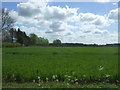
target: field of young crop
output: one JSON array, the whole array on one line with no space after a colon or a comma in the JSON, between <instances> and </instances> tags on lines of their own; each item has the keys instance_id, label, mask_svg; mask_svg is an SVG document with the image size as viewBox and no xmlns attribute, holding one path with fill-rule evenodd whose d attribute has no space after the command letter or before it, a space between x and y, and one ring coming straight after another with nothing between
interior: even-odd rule
<instances>
[{"instance_id":1,"label":"field of young crop","mask_svg":"<svg viewBox=\"0 0 120 90\"><path fill-rule=\"evenodd\" d=\"M77 84L82 83L101 82L115 83L119 83L118 78L118 48L116 47L20 47L16 48L3 48L3 58L2 62L3 76L3 82L35 82L39 83L48 82L66 82L72 84L72 83Z\"/></svg>"}]
</instances>

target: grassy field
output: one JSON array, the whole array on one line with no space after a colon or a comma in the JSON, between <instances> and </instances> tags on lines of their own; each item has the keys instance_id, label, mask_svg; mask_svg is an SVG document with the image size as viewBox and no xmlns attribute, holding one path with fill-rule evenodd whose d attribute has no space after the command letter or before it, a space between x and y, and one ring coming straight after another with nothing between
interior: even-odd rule
<instances>
[{"instance_id":1,"label":"grassy field","mask_svg":"<svg viewBox=\"0 0 120 90\"><path fill-rule=\"evenodd\" d=\"M118 48L116 47L20 47L16 48L3 48L3 78L3 82L19 82L23 83L27 82L40 83L57 82L61 82L66 83L79 85L80 84L96 83L100 82L105 83L115 83L113 84L119 83L118 78Z\"/></svg>"}]
</instances>

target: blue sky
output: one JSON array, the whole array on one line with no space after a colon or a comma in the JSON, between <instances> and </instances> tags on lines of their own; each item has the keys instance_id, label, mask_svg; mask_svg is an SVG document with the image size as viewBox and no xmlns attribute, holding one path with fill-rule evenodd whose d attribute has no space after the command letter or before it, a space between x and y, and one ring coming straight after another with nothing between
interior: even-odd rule
<instances>
[{"instance_id":1,"label":"blue sky","mask_svg":"<svg viewBox=\"0 0 120 90\"><path fill-rule=\"evenodd\" d=\"M106 14L107 18L109 14L109 13L112 14L112 13L109 12L116 12L115 10L118 8L118 5L111 2L104 3L96 2L47 2L47 5L49 5L49 7L50 9L47 10L56 10L56 9L61 10L67 5L69 7L69 11L70 10L73 10L71 8L79 8L77 11L78 15L76 16L72 16L78 18L82 18L79 20L85 19L88 20L92 18L94 20L92 21L88 21L88 26L85 24L83 24L83 27L80 20L80 27L75 27L76 21L77 21L78 24L77 18L75 22L67 22L63 20L60 20L60 16L59 19L56 15L55 18L51 17L54 19L56 19L57 20L51 20L48 16L51 14L53 16L55 15L48 12L48 13L47 19L48 17L50 20L47 21L46 19L35 24L31 22L31 17L34 22L33 16L28 18L28 17L24 16L24 13L18 11L18 8L22 10L26 9L25 8L25 7L29 8L29 9L25 11L31 14L31 16L34 12L34 8L35 10L39 9L34 5L38 5L39 7L39 4L32 5L32 3L27 3L26 1L26 6L22 6L23 5L18 2L3 2L2 5L3 8L8 8L6 9L12 10L15 12L11 14L13 15L12 16L17 18L19 19L19 23L16 23L15 26L19 28L20 27L25 30L22 30L29 34L31 33L29 32L35 33L39 36L42 36L49 39L51 41L54 39L51 37L55 36L54 38L63 40L63 42L71 42L75 41L74 39L80 36L80 38L81 37L85 36L85 37L90 38L90 37L86 37L89 35L91 35L92 37L92 33L96 33L95 32L103 34L106 33L110 33L110 36L114 36L118 33L118 23L113 20L109 22L110 23L109 25L99 26L95 26L93 23L99 24L105 23L106 22L104 19ZM102 43L98 41L97 40L92 42L90 41L94 39L88 40L88 38L85 42L85 40L82 40L83 43L92 43L96 42L97 43ZM44 10L41 12L45 13L43 14L44 18L40 18L42 19L46 18L46 14L47 14ZM60 12L65 13L61 11L60 11L56 11L58 15L64 16L60 14L62 13ZM61 29L62 25L66 25L66 30ZM67 35L68 34L70 34L70 36L65 37L69 39L65 40L63 37ZM57 28L59 29L55 31L53 26L59 27ZM50 24L47 26L45 26L44 22ZM40 26L42 27L37 27L36 25L38 24L41 23ZM111 39L112 41L108 41L112 43L114 41L112 37ZM52 30L52 33L47 34L44 32L51 32ZM94 38L96 38L96 37L97 36L101 37L98 35L93 35L93 36L95 36ZM70 41L70 37L73 38L73 41ZM40 15L36 15L35 13L36 17L37 17L42 14L37 13ZM84 34L83 32L87 32L92 32L91 33L87 33ZM81 36L79 34L77 37L78 32L79 33L83 34ZM94 29L93 31L89 31L89 29ZM29 4L31 5L34 7L29 7ZM95 20L96 20L100 21L96 23ZM46 9L45 9L46 11L48 7L46 5ZM18 7L17 6L17 4L21 5ZM74 27L74 29L72 31L71 27L72 28ZM82 31L79 31L83 29L86 29ZM53 8L52 6L57 6ZM59 6L59 9L57 8L55 8ZM75 11L71 11L72 12L76 13L75 12ZM113 21L115 22L114 23L111 23ZM108 34L104 35L106 37L107 35ZM86 24L85 20L82 21L85 22ZM37 32L41 32L40 34ZM111 35L114 33L115 35ZM118 40L114 37L116 40L116 41ZM76 42L80 42L79 40ZM18 16L14 16L17 15L18 13ZM91 18L88 18L89 16ZM93 22L92 25L91 22ZM70 27L71 30L69 30ZM104 43L106 42L107 43L105 40ZM42 6L41 9L42 11ZM23 15L22 17L20 16ZM78 16L81 15L83 16ZM63 30L62 32L60 31ZM114 13L113 15L115 15ZM87 15L88 17L86 17ZM30 22L29 20L30 18ZM102 34L101 36L103 36ZM99 39L101 39L100 37ZM24 9L21 9L22 8ZM84 14L81 14L82 13ZM88 13L90 14L87 14ZM99 20L100 19L102 20ZM29 23L26 23L27 22ZM42 24L44 25L41 25ZM34 29L36 30L33 30ZM56 18L57 17L57 19Z\"/></svg>"},{"instance_id":2,"label":"blue sky","mask_svg":"<svg viewBox=\"0 0 120 90\"><path fill-rule=\"evenodd\" d=\"M62 3L58 2L51 3L53 2L49 3L49 5L51 5L52 7L52 5L56 6L65 7L67 5L72 8L80 8L78 12L88 13L88 12L102 15L107 14L110 10L115 9L119 6L115 5L113 5L112 2L105 3L91 2L71 2L73 3L69 2L65 3L67 2L60 2Z\"/></svg>"},{"instance_id":3,"label":"blue sky","mask_svg":"<svg viewBox=\"0 0 120 90\"><path fill-rule=\"evenodd\" d=\"M88 12L97 14L102 15L109 13L110 10L115 9L119 6L117 5L113 5L112 2L105 3L93 2L49 2L48 5L52 6L56 6L65 7L67 5L72 8L79 8L78 12L88 13ZM17 11L17 4L19 4L19 2L3 2L2 5L3 8L8 8L8 9Z\"/></svg>"}]
</instances>

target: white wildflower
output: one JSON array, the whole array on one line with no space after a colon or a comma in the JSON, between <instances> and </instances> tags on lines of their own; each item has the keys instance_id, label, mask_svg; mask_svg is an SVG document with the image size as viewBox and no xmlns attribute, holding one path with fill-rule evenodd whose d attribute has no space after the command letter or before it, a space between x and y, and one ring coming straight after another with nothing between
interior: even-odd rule
<instances>
[{"instance_id":1,"label":"white wildflower","mask_svg":"<svg viewBox=\"0 0 120 90\"><path fill-rule=\"evenodd\" d=\"M46 77L46 81L48 81L50 79Z\"/></svg>"},{"instance_id":2,"label":"white wildflower","mask_svg":"<svg viewBox=\"0 0 120 90\"><path fill-rule=\"evenodd\" d=\"M40 76L38 76L38 79L40 79Z\"/></svg>"},{"instance_id":3,"label":"white wildflower","mask_svg":"<svg viewBox=\"0 0 120 90\"><path fill-rule=\"evenodd\" d=\"M38 86L41 86L39 82Z\"/></svg>"},{"instance_id":4,"label":"white wildflower","mask_svg":"<svg viewBox=\"0 0 120 90\"><path fill-rule=\"evenodd\" d=\"M70 79L67 80L70 81Z\"/></svg>"},{"instance_id":5,"label":"white wildflower","mask_svg":"<svg viewBox=\"0 0 120 90\"><path fill-rule=\"evenodd\" d=\"M56 78L54 74L52 77L54 80Z\"/></svg>"},{"instance_id":6,"label":"white wildflower","mask_svg":"<svg viewBox=\"0 0 120 90\"><path fill-rule=\"evenodd\" d=\"M86 77L86 75L83 75L83 77Z\"/></svg>"},{"instance_id":7,"label":"white wildflower","mask_svg":"<svg viewBox=\"0 0 120 90\"><path fill-rule=\"evenodd\" d=\"M67 83L68 86L71 84Z\"/></svg>"},{"instance_id":8,"label":"white wildflower","mask_svg":"<svg viewBox=\"0 0 120 90\"><path fill-rule=\"evenodd\" d=\"M35 80L33 80L33 83L35 83Z\"/></svg>"},{"instance_id":9,"label":"white wildflower","mask_svg":"<svg viewBox=\"0 0 120 90\"><path fill-rule=\"evenodd\" d=\"M68 76L68 78L71 78L71 76Z\"/></svg>"},{"instance_id":10,"label":"white wildflower","mask_svg":"<svg viewBox=\"0 0 120 90\"><path fill-rule=\"evenodd\" d=\"M63 75L66 77L67 77L67 75Z\"/></svg>"},{"instance_id":11,"label":"white wildflower","mask_svg":"<svg viewBox=\"0 0 120 90\"><path fill-rule=\"evenodd\" d=\"M75 79L76 82L78 79Z\"/></svg>"},{"instance_id":12,"label":"white wildflower","mask_svg":"<svg viewBox=\"0 0 120 90\"><path fill-rule=\"evenodd\" d=\"M106 75L106 77L110 77L110 75Z\"/></svg>"},{"instance_id":13,"label":"white wildflower","mask_svg":"<svg viewBox=\"0 0 120 90\"><path fill-rule=\"evenodd\" d=\"M78 84L78 82L75 82L75 84Z\"/></svg>"},{"instance_id":14,"label":"white wildflower","mask_svg":"<svg viewBox=\"0 0 120 90\"><path fill-rule=\"evenodd\" d=\"M101 71L105 68L101 66L100 66L99 69L99 71Z\"/></svg>"},{"instance_id":15,"label":"white wildflower","mask_svg":"<svg viewBox=\"0 0 120 90\"><path fill-rule=\"evenodd\" d=\"M57 80L56 78L56 82L59 82L58 78Z\"/></svg>"},{"instance_id":16,"label":"white wildflower","mask_svg":"<svg viewBox=\"0 0 120 90\"><path fill-rule=\"evenodd\" d=\"M119 83L119 80L116 80L117 83Z\"/></svg>"}]
</instances>

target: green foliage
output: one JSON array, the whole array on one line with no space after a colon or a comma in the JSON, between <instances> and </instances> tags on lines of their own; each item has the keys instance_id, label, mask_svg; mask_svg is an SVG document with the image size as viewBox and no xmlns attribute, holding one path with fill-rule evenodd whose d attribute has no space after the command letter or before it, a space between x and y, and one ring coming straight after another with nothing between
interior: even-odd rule
<instances>
[{"instance_id":1,"label":"green foliage","mask_svg":"<svg viewBox=\"0 0 120 90\"><path fill-rule=\"evenodd\" d=\"M60 46L61 45L61 41L58 39L57 39L53 41L53 45L56 46Z\"/></svg>"},{"instance_id":2,"label":"green foliage","mask_svg":"<svg viewBox=\"0 0 120 90\"><path fill-rule=\"evenodd\" d=\"M17 32L16 31L16 36L17 42L18 42L27 46L28 45L30 44L30 39L26 34L25 32L22 32L19 28Z\"/></svg>"},{"instance_id":3,"label":"green foliage","mask_svg":"<svg viewBox=\"0 0 120 90\"><path fill-rule=\"evenodd\" d=\"M33 82L34 79L37 82L46 82L53 81L57 82L61 81L62 82L64 81L70 83L76 83L97 82L106 82L115 83L119 82L118 79L118 65L117 67L118 61L118 48L116 47L21 47L17 48L3 48L3 77L3 81L7 81L26 82Z\"/></svg>"},{"instance_id":4,"label":"green foliage","mask_svg":"<svg viewBox=\"0 0 120 90\"><path fill-rule=\"evenodd\" d=\"M19 43L13 43L7 42L3 42L2 45L2 47L18 47L23 46Z\"/></svg>"},{"instance_id":5,"label":"green foliage","mask_svg":"<svg viewBox=\"0 0 120 90\"><path fill-rule=\"evenodd\" d=\"M31 45L35 45L39 44L39 38L37 36L37 34L36 36L33 32L31 35L30 33Z\"/></svg>"},{"instance_id":6,"label":"green foliage","mask_svg":"<svg viewBox=\"0 0 120 90\"><path fill-rule=\"evenodd\" d=\"M39 39L41 47L42 46L48 46L49 44L49 43L48 39L45 39L40 37Z\"/></svg>"},{"instance_id":7,"label":"green foliage","mask_svg":"<svg viewBox=\"0 0 120 90\"><path fill-rule=\"evenodd\" d=\"M31 45L35 45L48 46L49 44L49 43L48 39L46 39L39 37L35 34L30 34L31 44Z\"/></svg>"}]
</instances>

